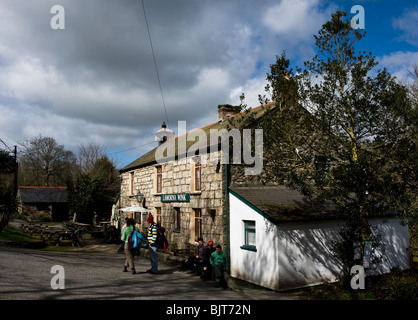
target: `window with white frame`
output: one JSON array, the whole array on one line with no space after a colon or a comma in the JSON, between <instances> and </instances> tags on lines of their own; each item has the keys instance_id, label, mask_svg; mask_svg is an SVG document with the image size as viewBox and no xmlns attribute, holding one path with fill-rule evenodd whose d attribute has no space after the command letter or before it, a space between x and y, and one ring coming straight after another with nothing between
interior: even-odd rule
<instances>
[{"instance_id":1,"label":"window with white frame","mask_svg":"<svg viewBox=\"0 0 418 320\"><path fill-rule=\"evenodd\" d=\"M191 192L196 192L200 193L201 191L201 176L202 172L201 163L201 158L202 157L198 156L197 157L193 157L191 163Z\"/></svg>"},{"instance_id":2,"label":"window with white frame","mask_svg":"<svg viewBox=\"0 0 418 320\"><path fill-rule=\"evenodd\" d=\"M162 174L163 170L162 166L157 166L155 169L156 177L155 181L156 183L155 188L155 192L158 194L162 193Z\"/></svg>"},{"instance_id":3,"label":"window with white frame","mask_svg":"<svg viewBox=\"0 0 418 320\"><path fill-rule=\"evenodd\" d=\"M173 232L180 232L181 224L181 215L180 208L178 207L174 207L173 210L174 225L173 226Z\"/></svg>"},{"instance_id":4,"label":"window with white frame","mask_svg":"<svg viewBox=\"0 0 418 320\"><path fill-rule=\"evenodd\" d=\"M241 249L249 250L253 251L257 251L256 248L256 225L255 221L244 220L243 223L243 244L241 247Z\"/></svg>"},{"instance_id":5,"label":"window with white frame","mask_svg":"<svg viewBox=\"0 0 418 320\"><path fill-rule=\"evenodd\" d=\"M130 172L129 175L129 193L132 197L134 194L134 172Z\"/></svg>"},{"instance_id":6,"label":"window with white frame","mask_svg":"<svg viewBox=\"0 0 418 320\"><path fill-rule=\"evenodd\" d=\"M194 220L195 218L194 229L195 240L197 243L198 239L198 238L202 237L202 213L201 209L193 209L193 210L195 214Z\"/></svg>"},{"instance_id":7,"label":"window with white frame","mask_svg":"<svg viewBox=\"0 0 418 320\"><path fill-rule=\"evenodd\" d=\"M161 207L156 207L154 211L155 213L155 220L156 224L157 224L161 225L162 224L161 215Z\"/></svg>"}]
</instances>

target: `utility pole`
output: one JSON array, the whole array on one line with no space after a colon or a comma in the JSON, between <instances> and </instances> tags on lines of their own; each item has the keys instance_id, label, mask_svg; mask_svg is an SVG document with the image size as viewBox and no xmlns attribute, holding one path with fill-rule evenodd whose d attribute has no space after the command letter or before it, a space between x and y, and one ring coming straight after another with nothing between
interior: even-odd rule
<instances>
[{"instance_id":1,"label":"utility pole","mask_svg":"<svg viewBox=\"0 0 418 320\"><path fill-rule=\"evenodd\" d=\"M17 147L15 144L14 149L14 161L15 159L14 168L14 190L15 200L16 200L18 189L18 169L17 152Z\"/></svg>"}]
</instances>

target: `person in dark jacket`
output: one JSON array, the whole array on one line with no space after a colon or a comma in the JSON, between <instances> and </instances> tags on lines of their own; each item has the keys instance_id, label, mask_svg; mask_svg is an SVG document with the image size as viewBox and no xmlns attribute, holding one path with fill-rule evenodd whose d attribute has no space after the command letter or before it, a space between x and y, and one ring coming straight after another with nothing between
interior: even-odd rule
<instances>
[{"instance_id":1,"label":"person in dark jacket","mask_svg":"<svg viewBox=\"0 0 418 320\"><path fill-rule=\"evenodd\" d=\"M202 273L202 263L203 259L204 251L206 247L204 243L203 238L199 238L198 241L198 247L196 253L196 255L194 261L194 273L196 276L200 276Z\"/></svg>"},{"instance_id":2,"label":"person in dark jacket","mask_svg":"<svg viewBox=\"0 0 418 320\"><path fill-rule=\"evenodd\" d=\"M202 264L202 272L201 279L205 281L211 279L212 277L212 267L210 263L210 259L211 255L215 250L213 246L214 243L211 239L206 245L203 255Z\"/></svg>"}]
</instances>

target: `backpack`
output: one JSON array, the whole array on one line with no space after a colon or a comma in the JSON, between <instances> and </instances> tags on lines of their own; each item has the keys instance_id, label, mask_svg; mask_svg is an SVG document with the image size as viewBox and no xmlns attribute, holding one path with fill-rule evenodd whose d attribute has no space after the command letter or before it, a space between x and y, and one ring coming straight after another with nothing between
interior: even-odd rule
<instances>
[{"instance_id":1,"label":"backpack","mask_svg":"<svg viewBox=\"0 0 418 320\"><path fill-rule=\"evenodd\" d=\"M166 251L168 247L168 241L165 235L164 236L165 228L163 227L161 227L157 225L157 242L156 240L157 246L158 248L163 250Z\"/></svg>"},{"instance_id":2,"label":"backpack","mask_svg":"<svg viewBox=\"0 0 418 320\"><path fill-rule=\"evenodd\" d=\"M138 251L141 246L141 245L145 243L145 238L142 236L143 235L134 229L128 238L128 250L132 252L134 252Z\"/></svg>"}]
</instances>

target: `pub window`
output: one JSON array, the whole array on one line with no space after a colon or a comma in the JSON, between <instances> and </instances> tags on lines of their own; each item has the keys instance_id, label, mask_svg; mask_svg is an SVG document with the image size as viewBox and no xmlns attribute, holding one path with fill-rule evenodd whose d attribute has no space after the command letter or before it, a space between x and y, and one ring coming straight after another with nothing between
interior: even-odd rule
<instances>
[{"instance_id":1,"label":"pub window","mask_svg":"<svg viewBox=\"0 0 418 320\"><path fill-rule=\"evenodd\" d=\"M201 165L201 158L199 157L194 157L192 158L191 167L191 191L194 192L200 192L201 190L201 172L202 174Z\"/></svg>"},{"instance_id":2,"label":"pub window","mask_svg":"<svg viewBox=\"0 0 418 320\"><path fill-rule=\"evenodd\" d=\"M255 221L243 221L244 233L244 237L243 246L241 246L241 250L242 249L254 251L258 251L256 249L256 226Z\"/></svg>"},{"instance_id":3,"label":"pub window","mask_svg":"<svg viewBox=\"0 0 418 320\"><path fill-rule=\"evenodd\" d=\"M131 196L134 195L134 172L130 172L129 187L129 191Z\"/></svg>"},{"instance_id":4,"label":"pub window","mask_svg":"<svg viewBox=\"0 0 418 320\"><path fill-rule=\"evenodd\" d=\"M201 189L201 165L200 158L198 158L197 162L195 164L195 189L196 191L200 191Z\"/></svg>"},{"instance_id":5,"label":"pub window","mask_svg":"<svg viewBox=\"0 0 418 320\"><path fill-rule=\"evenodd\" d=\"M175 207L173 212L174 218L174 222L173 231L178 232L180 232L180 221L181 223L180 209L179 207Z\"/></svg>"},{"instance_id":6,"label":"pub window","mask_svg":"<svg viewBox=\"0 0 418 320\"><path fill-rule=\"evenodd\" d=\"M161 225L162 222L161 217L161 207L156 207L155 210L155 219L156 217L155 223L159 225Z\"/></svg>"},{"instance_id":7,"label":"pub window","mask_svg":"<svg viewBox=\"0 0 418 320\"><path fill-rule=\"evenodd\" d=\"M156 166L156 193L162 193L162 166L158 166L157 168Z\"/></svg>"},{"instance_id":8,"label":"pub window","mask_svg":"<svg viewBox=\"0 0 418 320\"><path fill-rule=\"evenodd\" d=\"M202 214L201 209L194 209L195 216L194 217L194 232L195 240L197 243L198 238L202 237Z\"/></svg>"}]
</instances>

